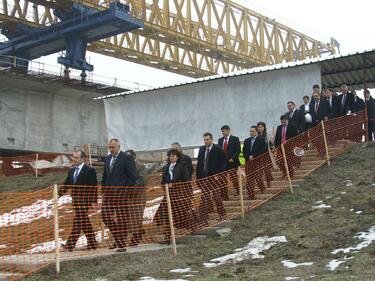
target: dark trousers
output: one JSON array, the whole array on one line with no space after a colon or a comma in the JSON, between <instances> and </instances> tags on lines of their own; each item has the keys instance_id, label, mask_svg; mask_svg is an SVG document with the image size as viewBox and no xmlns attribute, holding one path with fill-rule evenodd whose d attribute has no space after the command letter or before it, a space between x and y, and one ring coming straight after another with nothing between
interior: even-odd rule
<instances>
[{"instance_id":1,"label":"dark trousers","mask_svg":"<svg viewBox=\"0 0 375 281\"><path fill-rule=\"evenodd\" d=\"M229 168L227 174L228 184L222 186L222 192L221 192L223 200L229 200L229 190L228 192L229 186L229 181L231 182L234 190L237 195L239 194L239 184L237 172L237 167L234 167L230 169Z\"/></svg>"},{"instance_id":2,"label":"dark trousers","mask_svg":"<svg viewBox=\"0 0 375 281\"><path fill-rule=\"evenodd\" d=\"M276 162L283 175L283 177L286 177L287 175L283 154L281 148L281 146L279 146L277 152L278 158ZM291 156L291 152L290 149L285 146L285 151L287 162L289 174L292 179L293 175L293 164L292 162L293 156Z\"/></svg>"},{"instance_id":3,"label":"dark trousers","mask_svg":"<svg viewBox=\"0 0 375 281\"><path fill-rule=\"evenodd\" d=\"M203 224L207 224L209 211L212 210L212 204L215 204L218 213L221 218L225 216L226 214L223 203L222 194L221 195L223 183L227 181L223 175L218 175L216 181L212 175L207 181L202 180L198 181L198 186L201 190L201 200L199 208L200 215L200 219Z\"/></svg>"},{"instance_id":4,"label":"dark trousers","mask_svg":"<svg viewBox=\"0 0 375 281\"><path fill-rule=\"evenodd\" d=\"M143 225L143 217L144 211L146 204L146 187L138 186L134 186L132 187L128 187L125 193L125 201L126 223L127 223L126 228L127 233L125 237L127 237L127 234L132 233L132 239L131 243L137 243L141 241L143 237L144 232Z\"/></svg>"},{"instance_id":5,"label":"dark trousers","mask_svg":"<svg viewBox=\"0 0 375 281\"><path fill-rule=\"evenodd\" d=\"M126 235L127 231L126 226L126 204L125 191L110 190L112 191L107 191L103 194L102 209L102 217L104 224L108 227L112 234L118 247L126 247ZM114 218L116 215L116 221Z\"/></svg>"},{"instance_id":6,"label":"dark trousers","mask_svg":"<svg viewBox=\"0 0 375 281\"><path fill-rule=\"evenodd\" d=\"M88 216L89 207L74 207L75 214L74 218L73 227L70 235L66 243L66 248L69 249L73 249L75 246L81 233L82 230L84 234L85 234L89 248L96 248L97 245L93 228Z\"/></svg>"},{"instance_id":7,"label":"dark trousers","mask_svg":"<svg viewBox=\"0 0 375 281\"><path fill-rule=\"evenodd\" d=\"M259 189L263 192L265 190L264 181L263 182L264 171L259 168L261 167L256 167L252 165L251 160L249 161L251 162L247 162L245 166L246 179L246 183L245 187L247 191L249 200L250 199L255 199L255 185L258 185Z\"/></svg>"},{"instance_id":8,"label":"dark trousers","mask_svg":"<svg viewBox=\"0 0 375 281\"><path fill-rule=\"evenodd\" d=\"M368 121L368 137L369 141L373 141L374 140L373 133L375 136L375 121Z\"/></svg>"},{"instance_id":9,"label":"dark trousers","mask_svg":"<svg viewBox=\"0 0 375 281\"><path fill-rule=\"evenodd\" d=\"M265 179L267 183L267 187L271 187L271 182L273 179L272 172L273 166L272 162L271 157L272 156L268 155L265 162L263 166L263 168ZM268 151L267 153L269 153Z\"/></svg>"}]
</instances>

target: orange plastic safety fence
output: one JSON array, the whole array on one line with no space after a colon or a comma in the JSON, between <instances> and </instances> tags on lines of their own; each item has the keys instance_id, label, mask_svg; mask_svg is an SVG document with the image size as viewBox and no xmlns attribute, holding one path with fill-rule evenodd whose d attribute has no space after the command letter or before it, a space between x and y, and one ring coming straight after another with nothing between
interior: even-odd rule
<instances>
[{"instance_id":1,"label":"orange plastic safety fence","mask_svg":"<svg viewBox=\"0 0 375 281\"><path fill-rule=\"evenodd\" d=\"M55 261L56 241L63 261L77 256L96 255L116 249L122 251L131 246L152 243L169 243L173 236L178 238L235 217L266 202L281 192L290 189L296 180L300 179L327 161L327 157L333 157L355 142L361 142L364 132L364 113L360 113L325 121L287 141L286 143L247 162L244 166L201 179L152 188L136 186L130 187L58 186L58 201L53 200L53 187L36 192L20 193L0 192L0 272L5 272L13 277L29 272ZM58 222L57 238L53 229ZM166 187L169 191L170 208L166 192ZM57 205L57 218L53 213Z\"/></svg>"}]
</instances>

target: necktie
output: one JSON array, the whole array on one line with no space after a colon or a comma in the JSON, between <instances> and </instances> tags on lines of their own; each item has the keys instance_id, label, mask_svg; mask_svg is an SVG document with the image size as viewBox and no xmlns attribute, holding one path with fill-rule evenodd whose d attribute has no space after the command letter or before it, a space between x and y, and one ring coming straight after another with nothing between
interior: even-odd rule
<instances>
[{"instance_id":1,"label":"necktie","mask_svg":"<svg viewBox=\"0 0 375 281\"><path fill-rule=\"evenodd\" d=\"M206 150L204 162L204 173L207 173L209 156L209 150L210 152L209 148L206 148Z\"/></svg>"},{"instance_id":2,"label":"necktie","mask_svg":"<svg viewBox=\"0 0 375 281\"><path fill-rule=\"evenodd\" d=\"M228 141L227 136L224 140L223 149L225 153L227 153L228 143Z\"/></svg>"},{"instance_id":3,"label":"necktie","mask_svg":"<svg viewBox=\"0 0 375 281\"><path fill-rule=\"evenodd\" d=\"M343 94L342 101L342 107L346 106L345 105L346 99L346 94Z\"/></svg>"},{"instance_id":4,"label":"necktie","mask_svg":"<svg viewBox=\"0 0 375 281\"><path fill-rule=\"evenodd\" d=\"M111 174L116 160L117 156L112 156L111 162L110 165L110 172Z\"/></svg>"},{"instance_id":5,"label":"necktie","mask_svg":"<svg viewBox=\"0 0 375 281\"><path fill-rule=\"evenodd\" d=\"M319 109L319 101L316 101L315 106L315 111L316 113Z\"/></svg>"},{"instance_id":6,"label":"necktie","mask_svg":"<svg viewBox=\"0 0 375 281\"><path fill-rule=\"evenodd\" d=\"M329 101L330 103L330 107L332 107L332 97L331 96Z\"/></svg>"},{"instance_id":7,"label":"necktie","mask_svg":"<svg viewBox=\"0 0 375 281\"><path fill-rule=\"evenodd\" d=\"M253 137L251 137L251 147L250 150L252 154L252 152L253 147L255 140L255 138Z\"/></svg>"},{"instance_id":8,"label":"necktie","mask_svg":"<svg viewBox=\"0 0 375 281\"><path fill-rule=\"evenodd\" d=\"M291 111L289 114L289 119L292 119L294 111Z\"/></svg>"},{"instance_id":9,"label":"necktie","mask_svg":"<svg viewBox=\"0 0 375 281\"><path fill-rule=\"evenodd\" d=\"M73 184L77 184L76 183L79 173L79 169L80 168L76 167L73 175Z\"/></svg>"},{"instance_id":10,"label":"necktie","mask_svg":"<svg viewBox=\"0 0 375 281\"><path fill-rule=\"evenodd\" d=\"M287 140L286 133L286 126L284 125L282 129L282 143L285 144Z\"/></svg>"}]
</instances>

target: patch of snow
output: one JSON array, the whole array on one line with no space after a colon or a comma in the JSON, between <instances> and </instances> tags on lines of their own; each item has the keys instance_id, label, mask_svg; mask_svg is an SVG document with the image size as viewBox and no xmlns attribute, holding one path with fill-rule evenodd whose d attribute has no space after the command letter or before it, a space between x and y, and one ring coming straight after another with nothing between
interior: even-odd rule
<instances>
[{"instance_id":1,"label":"patch of snow","mask_svg":"<svg viewBox=\"0 0 375 281\"><path fill-rule=\"evenodd\" d=\"M26 252L30 254L32 254L44 252L50 252L55 250L55 240L51 240L53 241L49 241L36 244L33 244L31 249L27 250ZM80 236L77 242L76 247L77 249L81 249L87 245L87 241L86 236ZM95 237L97 242L100 243L102 242L102 230L95 232ZM106 227L106 229L104 229L104 240L107 240L109 237L109 231ZM62 240L60 237L59 244L60 245L65 244L67 240Z\"/></svg>"},{"instance_id":2,"label":"patch of snow","mask_svg":"<svg viewBox=\"0 0 375 281\"><path fill-rule=\"evenodd\" d=\"M375 242L375 226L373 226L366 232L361 232L359 233L355 236L353 237L364 241L352 247L343 248L339 249L335 249L335 250L331 252L334 255L341 252L344 253L357 252L362 249L368 247L374 240Z\"/></svg>"},{"instance_id":3,"label":"patch of snow","mask_svg":"<svg viewBox=\"0 0 375 281\"><path fill-rule=\"evenodd\" d=\"M165 196L161 196L154 199L146 202L147 205L151 204L151 206L147 207L144 209L143 218L143 224L148 224L152 223L155 215L164 197Z\"/></svg>"},{"instance_id":4,"label":"patch of snow","mask_svg":"<svg viewBox=\"0 0 375 281\"><path fill-rule=\"evenodd\" d=\"M339 192L344 195L345 194L347 194L347 192Z\"/></svg>"},{"instance_id":5,"label":"patch of snow","mask_svg":"<svg viewBox=\"0 0 375 281\"><path fill-rule=\"evenodd\" d=\"M353 210L355 209L350 209L351 212L355 211Z\"/></svg>"},{"instance_id":6,"label":"patch of snow","mask_svg":"<svg viewBox=\"0 0 375 281\"><path fill-rule=\"evenodd\" d=\"M265 236L263 237L258 237L250 241L245 247L234 250L235 253L209 260L211 261L202 265L207 268L211 268L216 267L220 265L231 263L235 263L240 262L246 259L253 258L251 259L261 258L265 257L259 253L269 249L273 246L279 243L283 243L287 242L286 237L284 236L279 236L271 237Z\"/></svg>"},{"instance_id":7,"label":"patch of snow","mask_svg":"<svg viewBox=\"0 0 375 281\"><path fill-rule=\"evenodd\" d=\"M331 261L330 261L327 266L329 270L334 271L340 264L345 263L345 261L336 259L335 259Z\"/></svg>"},{"instance_id":8,"label":"patch of snow","mask_svg":"<svg viewBox=\"0 0 375 281\"><path fill-rule=\"evenodd\" d=\"M320 205L314 206L313 205L313 209L321 209L328 208L332 208L332 206L331 205L321 204Z\"/></svg>"},{"instance_id":9,"label":"patch of snow","mask_svg":"<svg viewBox=\"0 0 375 281\"><path fill-rule=\"evenodd\" d=\"M192 270L189 266L189 268L180 269L176 269L170 270L170 272L175 273L182 273L195 272L199 272L197 271L192 271Z\"/></svg>"},{"instance_id":10,"label":"patch of snow","mask_svg":"<svg viewBox=\"0 0 375 281\"><path fill-rule=\"evenodd\" d=\"M10 212L0 215L0 228L13 226L21 224L26 224L43 218L48 219L53 216L53 208L54 204L53 199L48 200L38 200L31 204L32 205L25 206L15 209ZM72 202L72 199L70 195L64 195L58 199L58 204L59 208L63 206Z\"/></svg>"},{"instance_id":11,"label":"patch of snow","mask_svg":"<svg viewBox=\"0 0 375 281\"><path fill-rule=\"evenodd\" d=\"M354 213L359 214L360 214L364 211L357 211Z\"/></svg>"},{"instance_id":12,"label":"patch of snow","mask_svg":"<svg viewBox=\"0 0 375 281\"><path fill-rule=\"evenodd\" d=\"M217 229L216 231L219 235L220 237L224 237L228 236L231 232L232 231L231 228L219 228L221 229Z\"/></svg>"},{"instance_id":13,"label":"patch of snow","mask_svg":"<svg viewBox=\"0 0 375 281\"><path fill-rule=\"evenodd\" d=\"M346 187L349 187L353 185L354 184L350 181L349 180L346 184Z\"/></svg>"},{"instance_id":14,"label":"patch of snow","mask_svg":"<svg viewBox=\"0 0 375 281\"><path fill-rule=\"evenodd\" d=\"M296 280L300 279L300 277L285 277L285 280Z\"/></svg>"},{"instance_id":15,"label":"patch of snow","mask_svg":"<svg viewBox=\"0 0 375 281\"><path fill-rule=\"evenodd\" d=\"M322 204L323 202L321 199L320 201L317 201L313 204Z\"/></svg>"},{"instance_id":16,"label":"patch of snow","mask_svg":"<svg viewBox=\"0 0 375 281\"><path fill-rule=\"evenodd\" d=\"M147 277L142 277L138 280L141 281L187 281L189 280L183 279L156 279L152 277L146 276Z\"/></svg>"},{"instance_id":17,"label":"patch of snow","mask_svg":"<svg viewBox=\"0 0 375 281\"><path fill-rule=\"evenodd\" d=\"M192 274L186 274L188 275L184 275L181 277L187 278L194 277L194 275Z\"/></svg>"},{"instance_id":18,"label":"patch of snow","mask_svg":"<svg viewBox=\"0 0 375 281\"><path fill-rule=\"evenodd\" d=\"M107 281L107 279L105 278L96 278L95 281Z\"/></svg>"},{"instance_id":19,"label":"patch of snow","mask_svg":"<svg viewBox=\"0 0 375 281\"><path fill-rule=\"evenodd\" d=\"M281 261L284 266L288 268L295 268L299 266L310 266L314 264L313 262L297 263L295 263L289 260L283 260L285 261Z\"/></svg>"},{"instance_id":20,"label":"patch of snow","mask_svg":"<svg viewBox=\"0 0 375 281\"><path fill-rule=\"evenodd\" d=\"M375 186L375 183L373 183L372 186Z\"/></svg>"}]
</instances>

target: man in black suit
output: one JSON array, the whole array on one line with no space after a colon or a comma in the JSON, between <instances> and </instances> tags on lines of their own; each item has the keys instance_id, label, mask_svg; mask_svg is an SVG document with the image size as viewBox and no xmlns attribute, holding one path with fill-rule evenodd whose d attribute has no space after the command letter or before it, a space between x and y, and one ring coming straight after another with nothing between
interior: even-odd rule
<instances>
[{"instance_id":1,"label":"man in black suit","mask_svg":"<svg viewBox=\"0 0 375 281\"><path fill-rule=\"evenodd\" d=\"M302 133L305 129L306 126L305 121L305 116L304 111L303 111L296 109L295 104L293 101L288 101L287 105L288 111L285 115L287 115L288 119L288 123L293 125L297 127L298 131L298 133Z\"/></svg>"},{"instance_id":2,"label":"man in black suit","mask_svg":"<svg viewBox=\"0 0 375 281\"><path fill-rule=\"evenodd\" d=\"M364 100L359 97L358 96L355 90L352 91L352 92L354 96L353 106L352 107L352 111L353 113L362 111L362 109L363 111L365 107L365 103Z\"/></svg>"},{"instance_id":3,"label":"man in black suit","mask_svg":"<svg viewBox=\"0 0 375 281\"><path fill-rule=\"evenodd\" d=\"M229 173L229 179L232 183L234 189L237 195L239 194L239 185L237 173L237 169L240 165L239 158L238 158L241 150L241 146L239 138L230 134L230 128L227 124L221 127L221 131L223 136L218 141L218 145L224 150L227 160L226 164L227 170L231 170ZM229 200L228 188L224 185L222 194L223 200Z\"/></svg>"},{"instance_id":4,"label":"man in black suit","mask_svg":"<svg viewBox=\"0 0 375 281\"><path fill-rule=\"evenodd\" d=\"M263 179L263 171L261 171L261 163L257 157L261 155L267 151L267 146L265 142L264 138L258 135L256 126L251 126L250 131L250 137L244 140L243 150L242 150L246 163L245 167L246 175L246 189L248 193L248 197L251 201L255 199L255 194L254 187L256 182L260 190L263 191L265 190Z\"/></svg>"},{"instance_id":5,"label":"man in black suit","mask_svg":"<svg viewBox=\"0 0 375 281\"><path fill-rule=\"evenodd\" d=\"M310 109L310 99L307 95L303 97L303 103L300 107L299 109L304 113L305 121L305 126L304 131L306 131L312 127L312 122L310 116L311 118ZM310 117L306 117L306 115L308 116Z\"/></svg>"},{"instance_id":6,"label":"man in black suit","mask_svg":"<svg viewBox=\"0 0 375 281\"><path fill-rule=\"evenodd\" d=\"M83 151L75 151L72 156L73 162L73 167L69 171L63 186L59 189L59 197L66 193L69 189L71 190L72 202L75 214L72 231L66 243L63 248L69 251L73 251L82 230L85 235L87 240L87 250L94 250L97 248L97 244L94 231L88 215L91 205L97 203L97 183L96 170L84 164L85 154Z\"/></svg>"},{"instance_id":7,"label":"man in black suit","mask_svg":"<svg viewBox=\"0 0 375 281\"><path fill-rule=\"evenodd\" d=\"M275 147L277 147L277 151L279 156L277 163L279 167L282 172L284 177L286 177L286 169L283 158L281 148L281 144L284 144L285 146L285 150L289 171L291 178L293 175L293 164L295 164L296 160L293 150L294 149L291 145L285 145L287 143L287 140L294 138L298 134L298 130L294 125L288 124L287 116L283 115L280 118L281 124L277 128L275 138Z\"/></svg>"},{"instance_id":8,"label":"man in black suit","mask_svg":"<svg viewBox=\"0 0 375 281\"><path fill-rule=\"evenodd\" d=\"M375 99L373 98L372 97L369 90L367 89L364 90L364 95L367 109L368 125L368 137L369 141L375 140L374 139L373 134L375 134Z\"/></svg>"},{"instance_id":9,"label":"man in black suit","mask_svg":"<svg viewBox=\"0 0 375 281\"><path fill-rule=\"evenodd\" d=\"M338 97L334 95L334 91L332 89L328 88L326 90L326 99L325 99L329 106L328 120L329 119L335 118L338 116L339 112L339 102Z\"/></svg>"},{"instance_id":10,"label":"man in black suit","mask_svg":"<svg viewBox=\"0 0 375 281\"><path fill-rule=\"evenodd\" d=\"M117 252L122 252L126 251L126 208L128 203L127 201L126 186L135 186L137 175L135 162L131 156L120 150L120 141L114 138L109 141L108 147L111 154L106 157L104 164L104 170L102 179L103 191L102 214L103 222L110 230L116 242L109 248L112 249L118 248ZM114 218L116 214L116 221Z\"/></svg>"},{"instance_id":11,"label":"man in black suit","mask_svg":"<svg viewBox=\"0 0 375 281\"><path fill-rule=\"evenodd\" d=\"M220 146L213 144L213 137L211 133L204 133L203 137L205 145L199 148L196 176L201 192L200 214L202 225L208 225L208 212L210 208L211 200L211 195L216 206L220 219L223 219L226 215L221 194L222 186L226 184L225 175L221 172L224 172L226 168L226 157L224 151ZM203 180L204 178L208 178L207 180Z\"/></svg>"},{"instance_id":12,"label":"man in black suit","mask_svg":"<svg viewBox=\"0 0 375 281\"><path fill-rule=\"evenodd\" d=\"M312 117L312 122L313 126L314 126L320 123L320 121L324 120L328 120L330 110L328 102L324 100L321 100L321 96L318 92L313 94L313 99L310 104L310 113Z\"/></svg>"},{"instance_id":13,"label":"man in black suit","mask_svg":"<svg viewBox=\"0 0 375 281\"><path fill-rule=\"evenodd\" d=\"M354 97L353 93L349 92L348 91L348 86L345 84L344 84L340 87L342 94L338 96L338 100L339 108L338 116L344 116L350 111L352 111L352 109L354 101Z\"/></svg>"}]
</instances>

